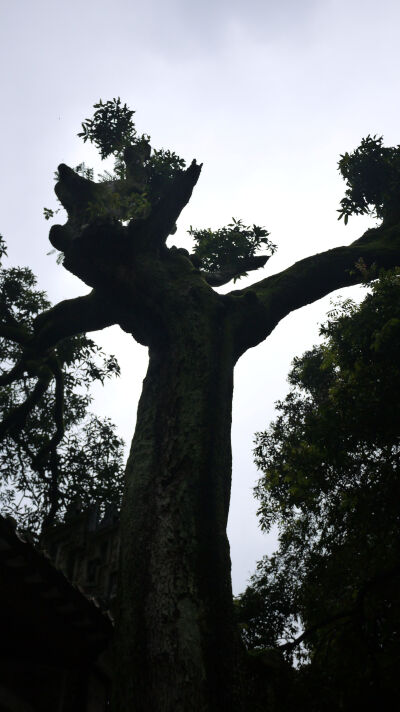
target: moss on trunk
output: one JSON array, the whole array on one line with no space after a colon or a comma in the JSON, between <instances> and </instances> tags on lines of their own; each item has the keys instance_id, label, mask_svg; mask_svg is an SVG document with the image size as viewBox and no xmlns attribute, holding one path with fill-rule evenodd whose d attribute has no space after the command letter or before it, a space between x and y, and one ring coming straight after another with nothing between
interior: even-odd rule
<instances>
[{"instance_id":1,"label":"moss on trunk","mask_svg":"<svg viewBox=\"0 0 400 712\"><path fill-rule=\"evenodd\" d=\"M214 298L205 310L204 301L193 295L186 302L184 312L177 316L173 336L162 345L150 350L150 362L138 410L138 419L127 468L122 524L120 592L116 657L115 709L119 711L208 712L239 709L237 657L238 643L233 618L229 546L226 534L231 478L231 445L230 440L234 358L228 319L224 319L224 302Z\"/></svg>"}]
</instances>

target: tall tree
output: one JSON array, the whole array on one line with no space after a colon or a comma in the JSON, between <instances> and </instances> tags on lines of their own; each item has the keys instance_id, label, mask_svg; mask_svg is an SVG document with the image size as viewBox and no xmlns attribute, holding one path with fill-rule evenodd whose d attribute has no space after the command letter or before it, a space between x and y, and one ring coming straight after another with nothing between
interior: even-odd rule
<instances>
[{"instance_id":1,"label":"tall tree","mask_svg":"<svg viewBox=\"0 0 400 712\"><path fill-rule=\"evenodd\" d=\"M260 504L259 513L263 529L268 531L274 521L279 524L279 547L276 553L260 562L251 585L239 599L238 606L246 643L249 648L276 647L299 658L299 645L305 646L306 660L298 677L307 679L308 693L305 708L319 710L389 708L389 701L399 694L398 672L400 621L400 523L399 519L400 411L398 392L400 385L400 271L382 274L360 306L348 299L338 304L321 330L324 342L295 360L288 378L292 388L284 401L277 404L278 416L267 430L256 436L256 461L262 472L256 491Z\"/></svg>"},{"instance_id":2,"label":"tall tree","mask_svg":"<svg viewBox=\"0 0 400 712\"><path fill-rule=\"evenodd\" d=\"M232 604L229 547L226 533L231 481L231 408L234 366L242 354L265 339L286 314L316 300L335 289L360 282L360 273L353 267L359 259L387 268L400 262L399 214L395 210L385 211L386 192L382 194L383 223L350 245L308 257L284 271L223 296L212 289L266 263L268 257L254 254L260 245L273 250L265 230L236 223L215 233L215 243L201 230L194 235L199 246L208 238L210 245L204 253L198 248L193 254L165 245L200 176L201 168L194 160L187 169L175 153L151 150L149 137L136 135L131 111L118 100L98 104L93 118L84 122L81 136L99 147L103 156L115 154L117 176L96 182L61 163L55 192L69 216L65 225L50 228L50 243L63 254L63 266L92 288L90 295L64 301L37 317L34 335L27 346L37 359L50 352L61 338L118 324L149 350L149 365L138 409L137 424L127 465L121 524L121 554L116 649L117 658L114 708L118 711L212 711L241 708L242 692L239 648ZM26 350L15 375L19 378L29 356ZM228 249L211 249L218 241ZM389 195L398 196L396 184ZM385 153L380 160L390 162Z\"/></svg>"},{"instance_id":3,"label":"tall tree","mask_svg":"<svg viewBox=\"0 0 400 712\"><path fill-rule=\"evenodd\" d=\"M115 357L105 355L100 347L85 335L72 336L61 341L48 359L36 359L33 353L17 377L24 345L32 335L33 322L37 315L51 306L44 293L37 288L36 278L29 268L3 267L1 262L6 252L5 240L0 235L0 304L2 323L0 334L0 419L0 505L2 512L14 517L20 526L34 535L60 520L69 506L79 500L83 507L96 501L104 507L110 504L118 507L121 501L123 472L123 441L116 435L115 427L109 419L102 419L90 413L90 387L94 381L103 382L120 371Z\"/></svg>"}]
</instances>

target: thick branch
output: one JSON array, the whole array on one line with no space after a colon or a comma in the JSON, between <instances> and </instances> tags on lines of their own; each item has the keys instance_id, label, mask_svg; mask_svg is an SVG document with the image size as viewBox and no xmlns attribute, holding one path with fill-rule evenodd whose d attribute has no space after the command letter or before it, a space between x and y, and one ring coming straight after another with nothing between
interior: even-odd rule
<instances>
[{"instance_id":1,"label":"thick branch","mask_svg":"<svg viewBox=\"0 0 400 712\"><path fill-rule=\"evenodd\" d=\"M53 357L48 359L48 351L58 343L61 339L81 333L97 330L116 323L116 319L112 315L113 310L108 300L93 291L90 295L70 300L66 300L38 316L35 322L35 333L28 343L20 361L8 372L0 375L0 385L5 386L20 378L26 370L29 359L45 357L43 363L48 367L49 373L39 378L33 390L27 397L25 401L10 412L0 424L0 440L11 430L23 427L28 415L38 402L47 389L54 374L56 382L56 402L55 406L56 426L56 433L50 441L49 446L45 448L46 454L53 449L53 440L56 448L62 438L64 431L62 421L63 399L63 378L61 370ZM37 458L42 459L44 453L40 452Z\"/></svg>"},{"instance_id":2,"label":"thick branch","mask_svg":"<svg viewBox=\"0 0 400 712\"><path fill-rule=\"evenodd\" d=\"M0 336L13 341L19 344L24 345L29 339L29 334L25 328L21 326L17 326L0 323Z\"/></svg>"},{"instance_id":3,"label":"thick branch","mask_svg":"<svg viewBox=\"0 0 400 712\"><path fill-rule=\"evenodd\" d=\"M5 386L14 382L22 377L25 371L26 366L25 365L25 361L21 360L16 364L7 372L1 374L0 379L0 386Z\"/></svg>"},{"instance_id":4,"label":"thick branch","mask_svg":"<svg viewBox=\"0 0 400 712\"><path fill-rule=\"evenodd\" d=\"M34 388L28 395L24 402L12 409L0 424L0 440L10 431L22 428L29 414L46 391L54 375L56 382L56 393L55 408L56 432L47 445L37 456L38 464L45 454L55 449L64 435L63 416L63 376L60 368L53 357L49 358L48 351L62 339L77 334L100 329L116 323L110 302L104 297L93 291L89 295L70 300L66 300L40 315L35 321L35 334L30 340L20 362L13 367L9 372L0 376L0 385L6 385L21 377L26 369L28 360L37 356L44 357L43 363L47 368L47 372L38 379Z\"/></svg>"},{"instance_id":5,"label":"thick branch","mask_svg":"<svg viewBox=\"0 0 400 712\"><path fill-rule=\"evenodd\" d=\"M266 262L269 260L270 256L254 256L243 260L239 263L235 265L228 265L219 271L212 272L208 272L201 270L201 272L210 286L215 287L221 286L249 271L255 270L265 266Z\"/></svg>"},{"instance_id":6,"label":"thick branch","mask_svg":"<svg viewBox=\"0 0 400 712\"><path fill-rule=\"evenodd\" d=\"M357 284L364 280L363 274L355 267L361 258L368 268L374 264L379 268L392 268L400 264L400 226L388 229L379 228L367 231L361 238L350 245L332 249L301 260L282 272L267 278L245 289L231 292L230 296L235 298L242 297L240 307L241 315L237 323L237 334L239 355L264 340L280 321L292 311L314 302L337 289Z\"/></svg>"},{"instance_id":7,"label":"thick branch","mask_svg":"<svg viewBox=\"0 0 400 712\"><path fill-rule=\"evenodd\" d=\"M89 294L85 296L63 301L37 317L35 321L35 335L33 341L35 348L42 351L52 347L62 339L82 333L99 330L117 323L117 319L112 303L105 297L94 290Z\"/></svg>"}]
</instances>

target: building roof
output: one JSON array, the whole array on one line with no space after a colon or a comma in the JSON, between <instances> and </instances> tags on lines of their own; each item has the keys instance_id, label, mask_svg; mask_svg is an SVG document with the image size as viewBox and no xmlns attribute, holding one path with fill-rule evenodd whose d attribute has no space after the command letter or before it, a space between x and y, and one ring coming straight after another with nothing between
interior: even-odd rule
<instances>
[{"instance_id":1,"label":"building roof","mask_svg":"<svg viewBox=\"0 0 400 712\"><path fill-rule=\"evenodd\" d=\"M75 664L78 656L83 662L91 660L108 647L112 636L113 628L110 618L104 613L76 587L69 582L62 572L55 568L48 557L40 551L18 531L12 520L0 516L0 624L2 632L2 639L9 653L25 657L40 656L45 660L50 660L56 655L67 664L70 660Z\"/></svg>"}]
</instances>

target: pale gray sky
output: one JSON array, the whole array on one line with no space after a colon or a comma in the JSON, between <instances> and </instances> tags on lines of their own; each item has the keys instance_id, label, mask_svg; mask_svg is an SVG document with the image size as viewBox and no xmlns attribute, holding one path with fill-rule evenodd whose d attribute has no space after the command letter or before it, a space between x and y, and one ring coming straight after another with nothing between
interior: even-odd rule
<instances>
[{"instance_id":1,"label":"pale gray sky","mask_svg":"<svg viewBox=\"0 0 400 712\"><path fill-rule=\"evenodd\" d=\"M187 226L222 226L233 216L267 226L280 250L263 271L266 276L309 254L351 241L365 229L365 221L353 218L346 229L335 217L343 186L335 168L340 153L355 148L366 133L384 134L387 144L399 143L400 4L395 0L279 0L220 0L196 2L189 0L113 0L62 0L2 0L0 4L1 150L2 159L0 232L8 239L11 263L30 264L53 301L85 292L85 287L48 257L48 225L42 217L42 206L54 207L53 172L61 161L74 165L84 160L91 166L97 161L94 151L76 137L82 119L91 114L93 102L119 95L136 111L137 130L151 133L154 146L170 148L189 160L195 157L204 163L201 179L180 221L177 239L184 245ZM328 298L285 319L266 343L250 351L236 366L233 432L234 469L230 532L235 592L242 590L257 561L272 545L272 541L258 532L252 489L257 477L251 454L253 434L266 426L273 416L273 402L287 392L286 377L292 358L313 344L330 302ZM128 442L132 434L138 397L146 366L146 351L115 328L99 334L99 341L117 354L124 372L120 381L96 391L96 411L111 416Z\"/></svg>"}]
</instances>

